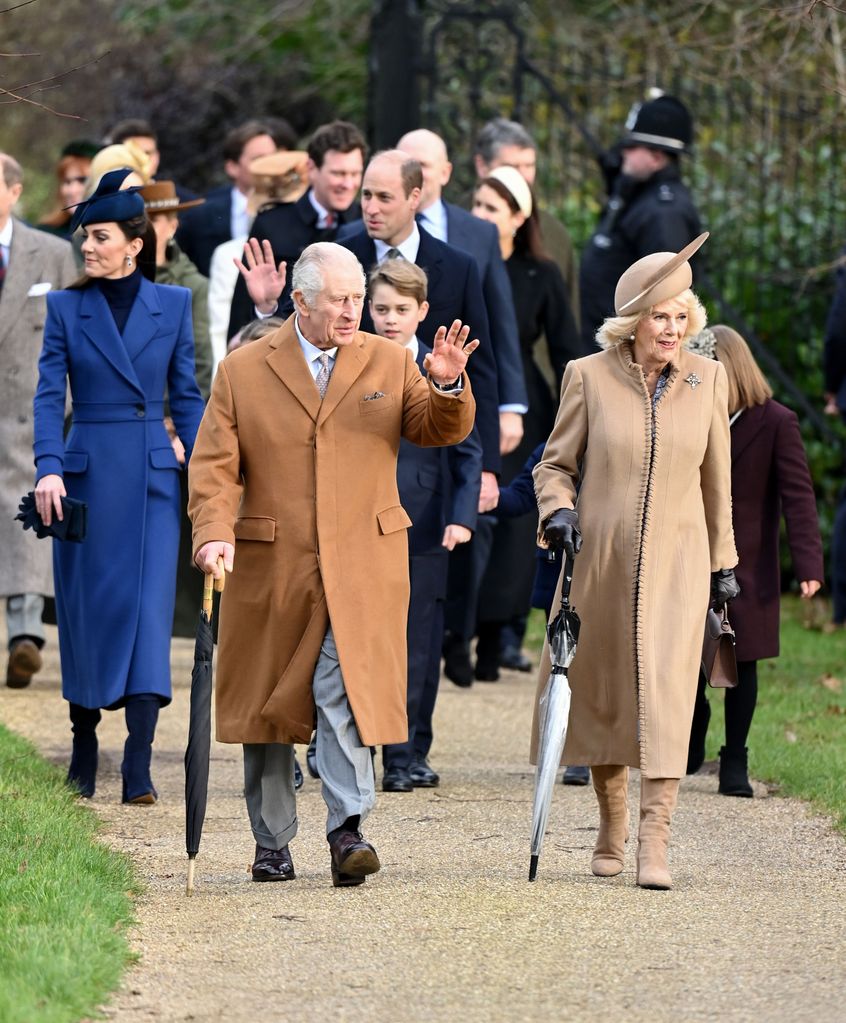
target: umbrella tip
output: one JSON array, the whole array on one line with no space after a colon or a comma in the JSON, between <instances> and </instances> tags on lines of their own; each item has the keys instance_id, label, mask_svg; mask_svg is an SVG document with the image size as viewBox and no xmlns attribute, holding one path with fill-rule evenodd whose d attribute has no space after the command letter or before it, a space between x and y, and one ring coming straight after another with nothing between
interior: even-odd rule
<instances>
[{"instance_id":1,"label":"umbrella tip","mask_svg":"<svg viewBox=\"0 0 846 1023\"><path fill-rule=\"evenodd\" d=\"M530 859L529 880L531 882L535 881L537 873L539 859L539 855L531 855Z\"/></svg>"}]
</instances>

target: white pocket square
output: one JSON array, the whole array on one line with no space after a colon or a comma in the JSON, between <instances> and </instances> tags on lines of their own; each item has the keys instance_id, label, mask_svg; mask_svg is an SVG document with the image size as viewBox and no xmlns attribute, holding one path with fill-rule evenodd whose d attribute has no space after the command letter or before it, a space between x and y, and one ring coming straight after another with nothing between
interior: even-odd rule
<instances>
[{"instance_id":1,"label":"white pocket square","mask_svg":"<svg viewBox=\"0 0 846 1023\"><path fill-rule=\"evenodd\" d=\"M51 282L41 282L32 285L27 293L27 297L38 297L44 295L53 289Z\"/></svg>"}]
</instances>

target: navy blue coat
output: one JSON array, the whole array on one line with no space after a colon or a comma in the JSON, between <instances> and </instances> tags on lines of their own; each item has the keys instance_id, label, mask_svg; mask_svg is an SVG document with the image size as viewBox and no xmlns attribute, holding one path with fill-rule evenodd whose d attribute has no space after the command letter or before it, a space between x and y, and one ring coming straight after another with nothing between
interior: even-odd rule
<instances>
[{"instance_id":1,"label":"navy blue coat","mask_svg":"<svg viewBox=\"0 0 846 1023\"><path fill-rule=\"evenodd\" d=\"M497 365L499 401L501 405L516 404L528 406L529 402L523 369L517 321L510 282L500 250L497 230L494 225L475 216L458 206L444 202L447 220L447 243L472 256L477 261L490 327L491 341Z\"/></svg>"},{"instance_id":2,"label":"navy blue coat","mask_svg":"<svg viewBox=\"0 0 846 1023\"><path fill-rule=\"evenodd\" d=\"M185 287L156 285L143 279L121 338L106 301L96 284L83 289L54 292L47 295L47 315L34 408L36 478L53 473L62 475L68 495L88 503L88 535L82 544L54 542L54 574L64 697L89 708L120 706L128 695L153 692L165 703L172 697L169 656L180 526L180 470L163 423L163 398L167 387L171 417L189 454L203 413L203 402L195 380L191 293ZM68 378L73 400L73 425L64 439L65 397Z\"/></svg>"},{"instance_id":3,"label":"navy blue coat","mask_svg":"<svg viewBox=\"0 0 846 1023\"><path fill-rule=\"evenodd\" d=\"M483 451L483 470L498 473L501 465L499 449L499 407L497 367L490 339L489 324L477 266L472 257L440 241L420 228L420 242L416 264L427 272L429 311L417 330L418 339L431 346L438 328L443 325L449 327L455 318L471 326L471 337L480 339L480 346L470 357L467 367L476 404L476 422ZM376 246L363 227L350 233L350 228L341 229L337 241L354 253L368 274L376 263ZM372 333L376 333L366 303L360 329Z\"/></svg>"},{"instance_id":4,"label":"navy blue coat","mask_svg":"<svg viewBox=\"0 0 846 1023\"><path fill-rule=\"evenodd\" d=\"M402 438L397 462L397 479L400 501L413 523L408 533L409 555L449 554L441 544L447 524L458 524L474 530L476 525L482 466L482 450L475 427L464 442L445 448L422 448ZM423 373L423 359L432 349L419 342L417 363Z\"/></svg>"}]
</instances>

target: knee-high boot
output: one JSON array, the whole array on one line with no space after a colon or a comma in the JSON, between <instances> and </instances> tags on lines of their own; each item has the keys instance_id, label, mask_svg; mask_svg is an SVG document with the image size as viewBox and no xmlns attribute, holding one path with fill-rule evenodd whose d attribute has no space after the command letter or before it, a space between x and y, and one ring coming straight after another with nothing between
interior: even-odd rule
<instances>
[{"instance_id":1,"label":"knee-high boot","mask_svg":"<svg viewBox=\"0 0 846 1023\"><path fill-rule=\"evenodd\" d=\"M671 818L677 802L679 779L651 779L641 776L640 822L637 861L637 884L644 888L664 890L672 888L672 881L667 864L667 851L669 842Z\"/></svg>"},{"instance_id":2,"label":"knee-high boot","mask_svg":"<svg viewBox=\"0 0 846 1023\"><path fill-rule=\"evenodd\" d=\"M153 743L159 710L159 699L153 695L142 694L128 699L124 709L128 734L125 744L122 767L123 789L123 803L152 804L156 802L157 794L151 779L150 770Z\"/></svg>"},{"instance_id":3,"label":"knee-high boot","mask_svg":"<svg viewBox=\"0 0 846 1023\"><path fill-rule=\"evenodd\" d=\"M616 876L623 870L625 846L629 836L629 814L627 798L628 769L624 766L610 765L591 766L591 775L600 810L600 822L598 836L591 863L591 869L594 875L602 877Z\"/></svg>"},{"instance_id":4,"label":"knee-high boot","mask_svg":"<svg viewBox=\"0 0 846 1023\"><path fill-rule=\"evenodd\" d=\"M101 719L100 709L87 708L72 702L68 705L73 734L71 759L66 781L77 790L82 797L90 798L94 795L98 762L98 742L95 730Z\"/></svg>"}]
</instances>

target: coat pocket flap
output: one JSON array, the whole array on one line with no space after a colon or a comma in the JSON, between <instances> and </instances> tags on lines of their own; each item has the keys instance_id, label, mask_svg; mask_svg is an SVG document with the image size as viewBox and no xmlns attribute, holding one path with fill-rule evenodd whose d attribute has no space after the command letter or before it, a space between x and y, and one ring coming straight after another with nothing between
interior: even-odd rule
<instances>
[{"instance_id":1,"label":"coat pocket flap","mask_svg":"<svg viewBox=\"0 0 846 1023\"><path fill-rule=\"evenodd\" d=\"M154 468L165 469L182 469L171 446L168 447L154 448L150 450L150 460L151 464Z\"/></svg>"},{"instance_id":2,"label":"coat pocket flap","mask_svg":"<svg viewBox=\"0 0 846 1023\"><path fill-rule=\"evenodd\" d=\"M386 509L377 513L377 518L381 534L385 535L411 526L412 522L405 509L400 504Z\"/></svg>"},{"instance_id":3,"label":"coat pocket flap","mask_svg":"<svg viewBox=\"0 0 846 1023\"><path fill-rule=\"evenodd\" d=\"M237 540L243 540L273 542L275 539L276 519L268 517L242 517L235 520L234 533Z\"/></svg>"},{"instance_id":4,"label":"coat pocket flap","mask_svg":"<svg viewBox=\"0 0 846 1023\"><path fill-rule=\"evenodd\" d=\"M88 453L77 451L65 451L63 459L63 472L68 473L82 473L87 470L88 460Z\"/></svg>"},{"instance_id":5,"label":"coat pocket flap","mask_svg":"<svg viewBox=\"0 0 846 1023\"><path fill-rule=\"evenodd\" d=\"M394 395L390 393L377 392L367 395L359 401L359 412L363 415L368 415L387 411L393 407L394 403Z\"/></svg>"}]
</instances>

